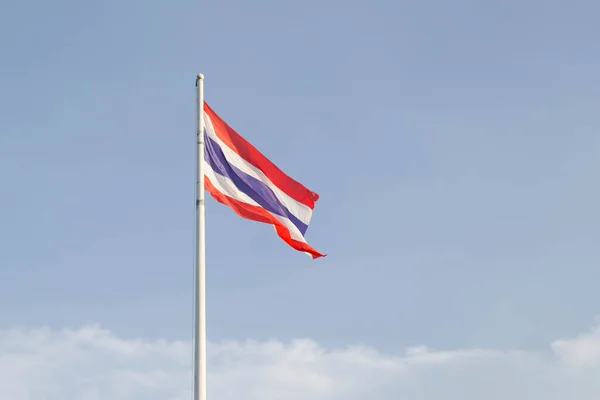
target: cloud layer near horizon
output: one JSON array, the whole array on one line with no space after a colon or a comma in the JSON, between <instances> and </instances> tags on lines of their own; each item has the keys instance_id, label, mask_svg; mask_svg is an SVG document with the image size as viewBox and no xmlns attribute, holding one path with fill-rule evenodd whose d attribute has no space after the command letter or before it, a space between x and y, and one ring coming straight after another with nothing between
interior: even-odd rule
<instances>
[{"instance_id":1,"label":"cloud layer near horizon","mask_svg":"<svg viewBox=\"0 0 600 400\"><path fill-rule=\"evenodd\" d=\"M275 341L259 342L254 341L213 343L209 344L209 398L224 400L301 400L310 399L349 400L369 398L381 400L411 399L416 400L528 400L533 399L556 400L597 400L600 396L600 327L578 337L554 341L545 352L505 351L486 349L469 349L450 351L436 351L423 347L410 348L398 355L385 354L366 348L327 349L310 340L299 340L288 343ZM0 331L0 398L15 400L111 400L115 399L174 400L189 400L191 391L191 347L190 342L130 340L121 338L98 326L87 326L76 330L18 329Z\"/></svg>"}]
</instances>

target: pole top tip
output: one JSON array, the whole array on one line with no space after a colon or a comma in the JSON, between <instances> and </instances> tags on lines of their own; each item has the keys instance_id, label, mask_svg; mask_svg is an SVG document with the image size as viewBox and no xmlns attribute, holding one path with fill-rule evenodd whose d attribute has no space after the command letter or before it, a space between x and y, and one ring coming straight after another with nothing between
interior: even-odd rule
<instances>
[{"instance_id":1,"label":"pole top tip","mask_svg":"<svg viewBox=\"0 0 600 400\"><path fill-rule=\"evenodd\" d=\"M197 76L197 80L202 80L204 79L204 75L201 73L200 72Z\"/></svg>"}]
</instances>

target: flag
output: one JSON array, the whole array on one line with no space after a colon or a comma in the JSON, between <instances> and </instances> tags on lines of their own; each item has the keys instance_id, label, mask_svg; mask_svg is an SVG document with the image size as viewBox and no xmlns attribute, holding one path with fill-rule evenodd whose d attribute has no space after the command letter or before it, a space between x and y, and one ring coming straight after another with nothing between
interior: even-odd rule
<instances>
[{"instance_id":1,"label":"flag","mask_svg":"<svg viewBox=\"0 0 600 400\"><path fill-rule=\"evenodd\" d=\"M237 214L246 219L272 225L280 238L293 248L306 253L314 259L324 256L308 244L304 237L310 222L314 206L320 196L288 176L234 130L204 102L205 146L204 156L205 168L205 188L215 200L231 208Z\"/></svg>"}]
</instances>

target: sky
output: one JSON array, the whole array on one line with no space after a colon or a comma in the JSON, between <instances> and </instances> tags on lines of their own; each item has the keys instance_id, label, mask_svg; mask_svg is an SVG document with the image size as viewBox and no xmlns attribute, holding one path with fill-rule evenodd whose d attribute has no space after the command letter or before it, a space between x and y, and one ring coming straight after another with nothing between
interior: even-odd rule
<instances>
[{"instance_id":1,"label":"sky","mask_svg":"<svg viewBox=\"0 0 600 400\"><path fill-rule=\"evenodd\" d=\"M220 116L287 173L320 195L306 238L311 245L329 256L315 261L285 245L269 226L246 221L210 198L207 202L207 316L209 348L209 395L228 400L247 392L250 399L310 398L348 399L376 392L381 400L403 398L422 400L531 398L585 400L599 397L600 345L598 310L600 191L596 178L600 165L600 99L598 3L591 0L430 1L218 1L105 0L101 2L4 0L0 20L0 372L0 393L14 400L49 399L105 400L117 397L178 400L190 398L193 297L196 73L205 74L205 99Z\"/></svg>"}]
</instances>

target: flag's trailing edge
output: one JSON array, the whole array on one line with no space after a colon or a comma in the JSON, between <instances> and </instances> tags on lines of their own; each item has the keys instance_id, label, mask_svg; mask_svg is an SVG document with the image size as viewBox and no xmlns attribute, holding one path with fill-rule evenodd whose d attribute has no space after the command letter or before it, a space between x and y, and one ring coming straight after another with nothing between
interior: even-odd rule
<instances>
[{"instance_id":1,"label":"flag's trailing edge","mask_svg":"<svg viewBox=\"0 0 600 400\"><path fill-rule=\"evenodd\" d=\"M313 209L319 196L288 176L235 131L211 109L208 104L204 102L205 140L205 188L215 200L229 207L240 216L246 219L273 225L279 237L293 248L306 253L314 259L324 256L309 245L304 237L311 219Z\"/></svg>"}]
</instances>

